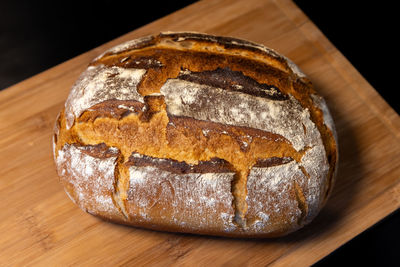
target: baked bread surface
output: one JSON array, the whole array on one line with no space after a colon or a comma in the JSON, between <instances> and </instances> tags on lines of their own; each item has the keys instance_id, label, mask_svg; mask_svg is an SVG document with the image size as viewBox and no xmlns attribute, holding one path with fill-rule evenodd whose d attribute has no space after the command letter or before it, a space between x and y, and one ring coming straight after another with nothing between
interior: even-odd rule
<instances>
[{"instance_id":1,"label":"baked bread surface","mask_svg":"<svg viewBox=\"0 0 400 267\"><path fill-rule=\"evenodd\" d=\"M227 236L260 237L273 237L288 234L310 222L324 205L332 189L338 161L337 139L333 121L323 98L316 93L307 77L287 58L264 46L239 39L186 32L168 32L136 39L112 48L93 60L74 85L62 111L57 118L54 137L54 155L58 174L68 196L82 209L101 218L125 224L158 230Z\"/></svg>"}]
</instances>

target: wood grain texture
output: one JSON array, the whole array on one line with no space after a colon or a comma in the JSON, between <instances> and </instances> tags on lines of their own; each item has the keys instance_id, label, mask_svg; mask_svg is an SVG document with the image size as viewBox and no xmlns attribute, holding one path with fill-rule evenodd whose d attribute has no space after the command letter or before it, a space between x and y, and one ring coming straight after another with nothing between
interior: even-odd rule
<instances>
[{"instance_id":1,"label":"wood grain texture","mask_svg":"<svg viewBox=\"0 0 400 267\"><path fill-rule=\"evenodd\" d=\"M168 265L175 264L184 266L201 265L226 265L241 266L245 265L304 266L315 262L400 207L400 118L357 71L291 1L251 1L205 0L197 3L145 26L0 92L0 228L0 265L133 265ZM51 136L56 115L63 105L71 86L90 61L106 49L124 41L166 30L177 31L196 31L237 37L264 44L291 58L309 77L318 91L325 97L335 120L339 137L340 153L338 178L332 196L318 217L307 227L289 236L277 239L255 240L233 239L155 232L108 223L84 213L71 202L58 182L51 150Z\"/></svg>"}]
</instances>

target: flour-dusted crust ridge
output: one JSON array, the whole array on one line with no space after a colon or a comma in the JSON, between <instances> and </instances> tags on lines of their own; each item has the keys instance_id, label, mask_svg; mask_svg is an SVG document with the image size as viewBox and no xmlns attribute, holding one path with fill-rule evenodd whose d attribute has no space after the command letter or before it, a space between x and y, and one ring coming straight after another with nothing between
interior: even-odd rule
<instances>
[{"instance_id":1,"label":"flour-dusted crust ridge","mask_svg":"<svg viewBox=\"0 0 400 267\"><path fill-rule=\"evenodd\" d=\"M136 87L147 70L141 69L127 69L113 66L110 68L100 65L88 67L86 71L82 74L71 90L71 92L67 100L66 105L67 128L71 127L75 119L79 117L82 113L82 112L95 105L110 99L127 100L135 100L143 103L143 97L136 91Z\"/></svg>"},{"instance_id":2,"label":"flour-dusted crust ridge","mask_svg":"<svg viewBox=\"0 0 400 267\"><path fill-rule=\"evenodd\" d=\"M67 144L58 152L56 160L57 169L61 182L64 186L69 197L83 209L92 214L98 214L106 218L111 219L122 220L123 218L118 208L114 202L113 195L115 179L114 173L117 157L112 148L107 148L114 154L107 157L99 157L93 156L87 153L91 148L90 146L79 146Z\"/></svg>"},{"instance_id":3,"label":"flour-dusted crust ridge","mask_svg":"<svg viewBox=\"0 0 400 267\"><path fill-rule=\"evenodd\" d=\"M313 220L326 201L331 191L337 167L337 138L332 118L325 102L313 89L308 79L291 60L264 46L240 39L185 32L168 32L129 41L108 50L93 60L74 85L56 124L54 139L55 161L61 182L70 198L85 211L109 220L131 225L160 230L229 236L270 237L283 235L296 230Z\"/></svg>"}]
</instances>

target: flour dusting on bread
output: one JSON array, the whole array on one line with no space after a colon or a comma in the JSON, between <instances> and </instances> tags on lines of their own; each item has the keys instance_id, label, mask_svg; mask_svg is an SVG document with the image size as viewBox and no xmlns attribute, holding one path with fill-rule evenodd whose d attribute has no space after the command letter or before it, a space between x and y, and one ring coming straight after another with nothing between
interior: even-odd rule
<instances>
[{"instance_id":1,"label":"flour dusting on bread","mask_svg":"<svg viewBox=\"0 0 400 267\"><path fill-rule=\"evenodd\" d=\"M58 156L56 161L60 178L65 187L70 189L69 192L75 192L69 196L83 209L94 214L100 213L111 218L120 217L121 215L118 209L113 202L112 194L114 191L114 185L115 179L114 174L117 157L100 158L89 155L84 152L84 147L77 147L74 145L66 144L62 149L58 151Z\"/></svg>"},{"instance_id":2,"label":"flour dusting on bread","mask_svg":"<svg viewBox=\"0 0 400 267\"><path fill-rule=\"evenodd\" d=\"M298 101L292 97L288 100L279 101L250 95L238 92L227 91L222 89L176 79L169 79L162 87L160 91L165 97L168 112L173 115L191 117L200 120L206 120L224 124L250 127L281 135L290 141L294 148L298 151L319 143L320 135L314 124L310 119L308 110L302 108ZM304 132L303 125L307 128Z\"/></svg>"},{"instance_id":3,"label":"flour dusting on bread","mask_svg":"<svg viewBox=\"0 0 400 267\"><path fill-rule=\"evenodd\" d=\"M82 112L97 104L109 99L122 100L135 100L140 102L144 101L142 96L136 90L138 84L147 70L141 69L128 69L117 67L108 67L101 65L90 66L80 77L73 87L65 105L66 109L67 125L68 130L73 124L74 120L80 116Z\"/></svg>"},{"instance_id":4,"label":"flour dusting on bread","mask_svg":"<svg viewBox=\"0 0 400 267\"><path fill-rule=\"evenodd\" d=\"M215 232L221 231L228 232L233 230L237 227L233 223L234 211L232 207L231 183L235 173L189 173L180 175L149 166L147 167L139 167L133 166L129 168L130 174L130 179L127 204L127 210L132 214L139 214L135 220L142 221L153 220L157 221L161 224L171 224L171 220L185 229L196 229L200 231L208 230ZM213 211L216 210L226 210L223 217Z\"/></svg>"}]
</instances>

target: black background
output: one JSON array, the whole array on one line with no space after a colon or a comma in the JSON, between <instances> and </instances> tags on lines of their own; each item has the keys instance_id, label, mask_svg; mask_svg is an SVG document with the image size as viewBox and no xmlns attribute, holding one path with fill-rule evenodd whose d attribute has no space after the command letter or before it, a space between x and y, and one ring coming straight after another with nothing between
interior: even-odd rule
<instances>
[{"instance_id":1,"label":"black background","mask_svg":"<svg viewBox=\"0 0 400 267\"><path fill-rule=\"evenodd\" d=\"M62 2L52 1L22 1L0 0L0 89L5 88L122 35L196 1L166 1L158 3L138 1L66 1ZM399 86L397 79L399 66L397 57L398 42L396 36L399 32L397 23L398 17L395 6L386 2L366 1L316 1L296 0L295 3L301 8L329 39L349 60L394 109L399 113L399 107L397 103L396 92ZM400 251L400 212L397 211L318 262L315 266L337 266L341 265L372 266L398 266L397 255Z\"/></svg>"}]
</instances>

